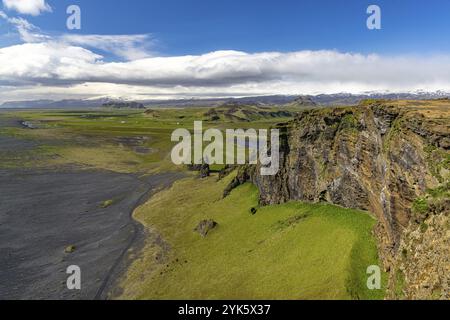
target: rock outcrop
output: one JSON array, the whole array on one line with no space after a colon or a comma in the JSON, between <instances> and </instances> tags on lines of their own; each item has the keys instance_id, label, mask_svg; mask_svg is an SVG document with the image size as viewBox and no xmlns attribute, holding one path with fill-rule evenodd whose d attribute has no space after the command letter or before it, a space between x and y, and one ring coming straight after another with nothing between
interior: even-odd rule
<instances>
[{"instance_id":1,"label":"rock outcrop","mask_svg":"<svg viewBox=\"0 0 450 320\"><path fill-rule=\"evenodd\" d=\"M375 232L379 241L380 252L386 271L392 270L396 267L399 249L405 232L414 223L418 224L412 211L413 203L430 190L438 187L449 180L450 166L450 103L443 101L417 102L401 102L371 101L355 107L328 109L316 109L303 112L292 122L280 126L281 138L280 170L276 176L261 176L258 166L241 168L237 178L231 183L235 186L246 181L252 181L260 190L260 203L264 205L281 203L292 200L316 202L324 201L350 208L366 210L375 214L379 222Z\"/></svg>"},{"instance_id":2,"label":"rock outcrop","mask_svg":"<svg viewBox=\"0 0 450 320\"><path fill-rule=\"evenodd\" d=\"M194 230L195 232L199 233L202 237L206 237L208 234L210 232L217 227L218 223L214 221L209 219L210 220L202 220L197 226Z\"/></svg>"},{"instance_id":3,"label":"rock outcrop","mask_svg":"<svg viewBox=\"0 0 450 320\"><path fill-rule=\"evenodd\" d=\"M205 163L202 164L188 165L188 169L191 171L198 171L199 173L199 177L203 179L204 178L209 177L211 172L209 164Z\"/></svg>"}]
</instances>

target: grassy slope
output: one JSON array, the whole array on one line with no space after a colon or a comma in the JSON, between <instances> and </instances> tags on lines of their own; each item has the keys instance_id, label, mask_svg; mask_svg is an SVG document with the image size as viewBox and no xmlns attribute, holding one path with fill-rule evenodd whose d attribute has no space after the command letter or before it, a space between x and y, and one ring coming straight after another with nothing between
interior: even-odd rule
<instances>
[{"instance_id":1,"label":"grassy slope","mask_svg":"<svg viewBox=\"0 0 450 320\"><path fill-rule=\"evenodd\" d=\"M257 190L249 184L239 187L226 199L221 199L222 191L228 180L217 182L214 177L204 180L187 179L178 183L170 190L161 192L136 211L135 217L146 225L156 229L171 247L165 260L161 259L161 248L153 243L147 245L141 258L133 263L123 284L126 289L123 298L158 299L338 299L379 299L383 297L383 291L369 291L366 287L366 269L369 265L378 264L376 245L371 233L375 220L363 212L343 209L332 205L292 203L261 208L253 217L248 210L257 205ZM199 221L210 217L220 225L204 239L192 231ZM295 223L296 217L308 216Z\"/></svg>"}]
</instances>

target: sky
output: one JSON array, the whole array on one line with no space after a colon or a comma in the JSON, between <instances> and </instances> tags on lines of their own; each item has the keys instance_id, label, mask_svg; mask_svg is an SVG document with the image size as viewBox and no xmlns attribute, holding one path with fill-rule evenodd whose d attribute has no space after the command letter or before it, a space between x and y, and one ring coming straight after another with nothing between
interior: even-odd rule
<instances>
[{"instance_id":1,"label":"sky","mask_svg":"<svg viewBox=\"0 0 450 320\"><path fill-rule=\"evenodd\" d=\"M450 91L450 0L423 1L417 0L281 0L277 1L231 0L0 0L0 102L16 100L113 97L139 100L146 99L218 97L281 94L359 93L370 91ZM381 30L371 30L367 27L368 5L377 5L381 11ZM81 11L81 29L69 30L66 23L69 16L66 9L71 5L77 5Z\"/></svg>"}]
</instances>

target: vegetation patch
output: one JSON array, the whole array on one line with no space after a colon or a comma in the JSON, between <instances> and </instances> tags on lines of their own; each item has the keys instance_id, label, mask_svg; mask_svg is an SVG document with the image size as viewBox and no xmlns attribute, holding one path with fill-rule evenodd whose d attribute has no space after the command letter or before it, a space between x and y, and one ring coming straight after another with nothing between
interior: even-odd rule
<instances>
[{"instance_id":1,"label":"vegetation patch","mask_svg":"<svg viewBox=\"0 0 450 320\"><path fill-rule=\"evenodd\" d=\"M341 124L341 128L345 130L353 130L357 128L358 122L354 114L352 113L348 114L346 114L342 119Z\"/></svg>"},{"instance_id":2,"label":"vegetation patch","mask_svg":"<svg viewBox=\"0 0 450 320\"><path fill-rule=\"evenodd\" d=\"M418 214L424 214L428 212L429 211L429 207L427 199L423 198L417 198L413 203L413 212L417 213Z\"/></svg>"},{"instance_id":3,"label":"vegetation patch","mask_svg":"<svg viewBox=\"0 0 450 320\"><path fill-rule=\"evenodd\" d=\"M423 148L426 155L427 164L432 174L440 183L443 183L450 178L450 153L432 145L427 145Z\"/></svg>"},{"instance_id":4,"label":"vegetation patch","mask_svg":"<svg viewBox=\"0 0 450 320\"><path fill-rule=\"evenodd\" d=\"M72 253L76 251L76 247L74 245L70 245L66 247L64 251L67 255L68 254Z\"/></svg>"},{"instance_id":5,"label":"vegetation patch","mask_svg":"<svg viewBox=\"0 0 450 320\"><path fill-rule=\"evenodd\" d=\"M402 271L398 269L395 272L395 282L394 293L396 297L400 299L403 298L404 298L405 294L404 293L404 289L406 282L405 277Z\"/></svg>"},{"instance_id":6,"label":"vegetation patch","mask_svg":"<svg viewBox=\"0 0 450 320\"><path fill-rule=\"evenodd\" d=\"M105 200L107 201L103 201L100 205L101 208L105 208L104 209L109 207L113 205L116 202L113 200Z\"/></svg>"},{"instance_id":7,"label":"vegetation patch","mask_svg":"<svg viewBox=\"0 0 450 320\"><path fill-rule=\"evenodd\" d=\"M417 198L413 203L412 207L412 211L415 215L416 222L421 224L420 228L424 233L428 227L423 223L433 211L442 211L439 209L444 202L447 201L450 196L450 183L448 180L447 182L438 187L434 189L428 189L427 194L423 197Z\"/></svg>"},{"instance_id":8,"label":"vegetation patch","mask_svg":"<svg viewBox=\"0 0 450 320\"><path fill-rule=\"evenodd\" d=\"M186 179L177 183L169 190L160 192L135 212L135 218L159 234L159 238L164 239L164 246L160 240L148 243L140 258L133 263L122 283L124 290L122 298L159 299L383 299L385 290L370 291L366 285L367 278L366 271L369 265L379 265L376 244L371 232L376 221L365 212L350 210L326 204L309 204L293 202L282 205L258 207L258 189L248 183L238 187L226 198L221 197L224 189L234 177L235 173L219 181L213 176L206 179ZM202 220L211 220L221 226L204 238L192 231ZM257 215L249 215L249 209L259 207Z\"/></svg>"},{"instance_id":9,"label":"vegetation patch","mask_svg":"<svg viewBox=\"0 0 450 320\"><path fill-rule=\"evenodd\" d=\"M275 229L279 230L283 230L290 227L294 227L300 222L308 217L310 215L307 213L303 214L301 214L292 216L285 220L279 221L275 224Z\"/></svg>"}]
</instances>

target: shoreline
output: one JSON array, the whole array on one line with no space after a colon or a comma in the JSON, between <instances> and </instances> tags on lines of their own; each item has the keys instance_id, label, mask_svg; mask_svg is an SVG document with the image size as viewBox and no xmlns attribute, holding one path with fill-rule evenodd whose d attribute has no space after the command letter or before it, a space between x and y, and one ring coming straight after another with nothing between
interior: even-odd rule
<instances>
[{"instance_id":1,"label":"shoreline","mask_svg":"<svg viewBox=\"0 0 450 320\"><path fill-rule=\"evenodd\" d=\"M185 174L174 172L165 173L153 175L150 177L157 177L162 176L167 178L164 184L160 184L156 186L149 185L148 191L139 198L134 207L130 212L130 223L133 227L134 231L134 235L109 271L94 299L97 300L110 300L119 295L122 289L119 285L122 277L126 275L128 268L139 255L145 247L145 240L151 236L151 231L138 221L133 216L136 209L148 201L157 193L170 187L178 180L183 178ZM132 257L133 253L137 256Z\"/></svg>"}]
</instances>

